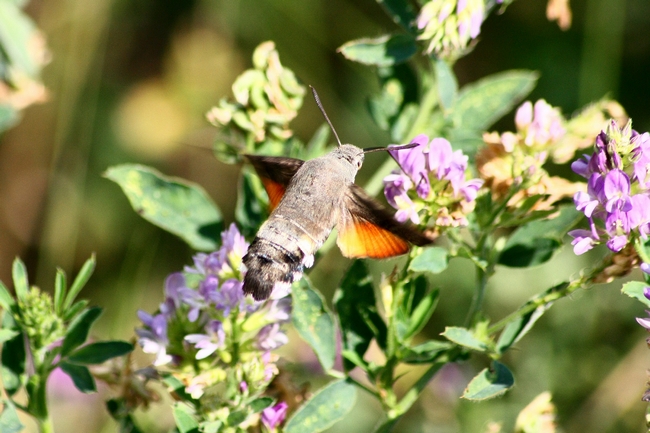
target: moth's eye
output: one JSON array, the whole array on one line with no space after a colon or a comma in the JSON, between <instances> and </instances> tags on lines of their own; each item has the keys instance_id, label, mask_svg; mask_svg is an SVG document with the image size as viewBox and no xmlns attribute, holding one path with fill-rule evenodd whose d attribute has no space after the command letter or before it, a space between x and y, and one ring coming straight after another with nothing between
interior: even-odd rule
<instances>
[{"instance_id":1,"label":"moth's eye","mask_svg":"<svg viewBox=\"0 0 650 433\"><path fill-rule=\"evenodd\" d=\"M360 169L362 165L362 161L358 160L360 161L357 161L357 168Z\"/></svg>"}]
</instances>

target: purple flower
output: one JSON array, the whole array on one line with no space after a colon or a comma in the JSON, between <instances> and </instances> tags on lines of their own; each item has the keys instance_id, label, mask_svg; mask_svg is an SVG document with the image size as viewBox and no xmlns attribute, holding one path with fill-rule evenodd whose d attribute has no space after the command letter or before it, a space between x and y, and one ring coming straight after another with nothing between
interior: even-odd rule
<instances>
[{"instance_id":1,"label":"purple flower","mask_svg":"<svg viewBox=\"0 0 650 433\"><path fill-rule=\"evenodd\" d=\"M261 418L262 422L268 429L273 430L284 421L287 413L288 405L286 402L280 402L274 406L267 408L263 410Z\"/></svg>"},{"instance_id":2,"label":"purple flower","mask_svg":"<svg viewBox=\"0 0 650 433\"><path fill-rule=\"evenodd\" d=\"M643 184L647 173L641 165L635 164L647 156L646 151L650 149L648 134L640 135L632 130L629 123L623 128L618 128L614 121L596 137L593 155L584 156L572 164L572 170L588 179L587 192L579 192L574 195L574 202L576 209L584 213L590 222L591 235L584 235L577 231L573 241L575 254L581 254L600 242L602 237L609 249L615 252L621 251L636 236L646 239L650 233L650 193ZM630 177L628 173L633 171L634 175Z\"/></svg>"},{"instance_id":3,"label":"purple flower","mask_svg":"<svg viewBox=\"0 0 650 433\"><path fill-rule=\"evenodd\" d=\"M384 178L384 192L389 204L396 209L395 220L402 222L409 220L418 225L421 221L419 211L426 208L424 201L433 206L437 199L444 204L439 207L455 206L460 207L459 203L462 199L469 203L475 200L483 181L479 179L466 180L466 172L468 164L468 157L459 150L454 152L449 141L443 138L435 138L429 142L427 135L421 134L414 138L410 143L417 143L416 147L407 150L391 152L395 157L401 169L394 172ZM449 224L466 225L468 221L458 212L456 217L450 219ZM437 213L438 215L451 214L449 210L439 212L431 208L430 213ZM444 192L447 186L451 186L453 196L448 192ZM415 187L416 197L408 194ZM434 182L436 194L431 194ZM440 215L438 223L442 221Z\"/></svg>"},{"instance_id":4,"label":"purple flower","mask_svg":"<svg viewBox=\"0 0 650 433\"><path fill-rule=\"evenodd\" d=\"M630 141L636 146L633 152L634 163L633 161L634 175L640 186L643 188L647 188L648 173L650 170L650 134L647 132L641 135L637 134Z\"/></svg>"},{"instance_id":5,"label":"purple flower","mask_svg":"<svg viewBox=\"0 0 650 433\"><path fill-rule=\"evenodd\" d=\"M185 286L185 276L181 273L173 273L168 276L165 281L165 291L166 297L164 302L160 306L160 312L168 318L172 317L181 304L180 292Z\"/></svg>"},{"instance_id":6,"label":"purple flower","mask_svg":"<svg viewBox=\"0 0 650 433\"><path fill-rule=\"evenodd\" d=\"M562 124L562 118L558 110L554 108L544 100L540 98L533 107L531 102L527 101L518 108L515 118L515 122L518 130L524 134L524 142L527 146L544 145L559 140L566 132Z\"/></svg>"},{"instance_id":7,"label":"purple flower","mask_svg":"<svg viewBox=\"0 0 650 433\"><path fill-rule=\"evenodd\" d=\"M216 320L211 320L206 327L207 334L190 334L185 336L184 340L194 345L195 349L199 349L195 357L198 360L206 358L215 352L215 351L224 346L226 335L221 321Z\"/></svg>"},{"instance_id":8,"label":"purple flower","mask_svg":"<svg viewBox=\"0 0 650 433\"><path fill-rule=\"evenodd\" d=\"M167 364L172 361L172 357L166 352L167 347L169 343L167 336L167 318L162 314L153 316L139 309L137 314L140 319L148 329L136 329L136 333L139 337L138 342L143 349L143 352L157 355L153 365L159 366Z\"/></svg>"},{"instance_id":9,"label":"purple flower","mask_svg":"<svg viewBox=\"0 0 650 433\"><path fill-rule=\"evenodd\" d=\"M410 143L417 143L417 147L399 151L395 151L389 150L390 154L394 157L401 169L416 186L417 193L421 198L426 199L430 190L429 180L425 166L424 150L428 143L428 137L424 133L414 138ZM406 186L407 181L403 179L396 179L398 185Z\"/></svg>"},{"instance_id":10,"label":"purple flower","mask_svg":"<svg viewBox=\"0 0 650 433\"><path fill-rule=\"evenodd\" d=\"M258 332L256 347L259 349L268 351L276 349L288 343L288 338L284 332L280 328L280 323L274 323L265 326Z\"/></svg>"},{"instance_id":11,"label":"purple flower","mask_svg":"<svg viewBox=\"0 0 650 433\"><path fill-rule=\"evenodd\" d=\"M231 309L238 309L242 307L244 301L243 282L235 279L228 279L223 283L219 289L210 293L212 301L217 309L223 310L223 314L226 316L230 315Z\"/></svg>"},{"instance_id":12,"label":"purple flower","mask_svg":"<svg viewBox=\"0 0 650 433\"><path fill-rule=\"evenodd\" d=\"M632 206L629 195L630 191L630 181L627 175L620 170L615 169L607 173L604 181L603 190L606 199L605 208L609 213L616 209L626 212L631 210Z\"/></svg>"},{"instance_id":13,"label":"purple flower","mask_svg":"<svg viewBox=\"0 0 650 433\"><path fill-rule=\"evenodd\" d=\"M567 233L574 238L571 243L574 247L574 252L576 255L580 255L590 250L597 244L599 239L593 235L594 234L590 231L582 229L573 230Z\"/></svg>"}]
</instances>

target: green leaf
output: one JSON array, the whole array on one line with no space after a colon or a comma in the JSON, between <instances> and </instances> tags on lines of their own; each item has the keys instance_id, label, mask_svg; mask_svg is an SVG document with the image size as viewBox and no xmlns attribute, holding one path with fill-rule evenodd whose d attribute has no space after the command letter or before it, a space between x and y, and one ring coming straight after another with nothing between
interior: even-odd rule
<instances>
[{"instance_id":1,"label":"green leaf","mask_svg":"<svg viewBox=\"0 0 650 433\"><path fill-rule=\"evenodd\" d=\"M20 332L12 338L4 342L2 346L1 361L1 372L2 384L8 395L12 396L21 388L22 384L21 378L25 371L26 356L25 341L24 333ZM3 320L3 329L17 329L14 319L9 315L4 315Z\"/></svg>"},{"instance_id":2,"label":"green leaf","mask_svg":"<svg viewBox=\"0 0 650 433\"><path fill-rule=\"evenodd\" d=\"M450 109L456 100L458 93L458 84L452 68L444 59L437 59L435 62L435 67L436 81L441 105L445 109Z\"/></svg>"},{"instance_id":3,"label":"green leaf","mask_svg":"<svg viewBox=\"0 0 650 433\"><path fill-rule=\"evenodd\" d=\"M72 380L76 388L83 393L91 393L96 392L96 385L94 380L87 367L68 363L66 362L62 362L58 365L62 371L68 375Z\"/></svg>"},{"instance_id":4,"label":"green leaf","mask_svg":"<svg viewBox=\"0 0 650 433\"><path fill-rule=\"evenodd\" d=\"M474 401L480 401L500 396L510 389L514 384L514 377L508 368L503 364L497 361L493 361L491 368L482 370L478 375L474 377L465 390L462 398Z\"/></svg>"},{"instance_id":5,"label":"green leaf","mask_svg":"<svg viewBox=\"0 0 650 433\"><path fill-rule=\"evenodd\" d=\"M171 374L166 372L161 373L163 383L168 387L170 392L178 396L182 400L187 400L191 399L191 396L185 392L186 385L177 378Z\"/></svg>"},{"instance_id":6,"label":"green leaf","mask_svg":"<svg viewBox=\"0 0 650 433\"><path fill-rule=\"evenodd\" d=\"M581 212L577 211L573 205L568 205L560 207L560 213L556 218L533 221L517 229L509 238L499 258L499 263L511 267L527 267L539 265L549 260L561 245L563 238L569 230L577 224L584 216Z\"/></svg>"},{"instance_id":7,"label":"green leaf","mask_svg":"<svg viewBox=\"0 0 650 433\"><path fill-rule=\"evenodd\" d=\"M0 307L6 311L11 311L15 305L15 301L8 289L0 280Z\"/></svg>"},{"instance_id":8,"label":"green leaf","mask_svg":"<svg viewBox=\"0 0 650 433\"><path fill-rule=\"evenodd\" d=\"M127 342L121 341L103 341L89 344L84 346L67 356L66 360L71 363L89 365L100 364L110 359L121 356L131 352L133 349L133 345Z\"/></svg>"},{"instance_id":9,"label":"green leaf","mask_svg":"<svg viewBox=\"0 0 650 433\"><path fill-rule=\"evenodd\" d=\"M377 0L377 3L379 3L393 20L396 23L406 30L410 30L413 24L417 20L417 15L411 3L406 0Z\"/></svg>"},{"instance_id":10,"label":"green leaf","mask_svg":"<svg viewBox=\"0 0 650 433\"><path fill-rule=\"evenodd\" d=\"M316 433L325 430L344 417L354 406L357 391L355 386L343 380L333 382L322 388L317 392L304 404L298 409L288 421L284 429L284 433L306 433L304 432Z\"/></svg>"},{"instance_id":11,"label":"green leaf","mask_svg":"<svg viewBox=\"0 0 650 433\"><path fill-rule=\"evenodd\" d=\"M552 302L549 302L522 316L518 317L507 325L502 332L497 342L496 349L498 353L503 353L514 344L520 340L533 326L538 319L552 306Z\"/></svg>"},{"instance_id":12,"label":"green leaf","mask_svg":"<svg viewBox=\"0 0 650 433\"><path fill-rule=\"evenodd\" d=\"M75 278L67 294L63 306L63 311L68 310L73 303L75 299L79 293L88 281L92 275L94 271L96 263L95 255L93 254L84 264L79 272Z\"/></svg>"},{"instance_id":13,"label":"green leaf","mask_svg":"<svg viewBox=\"0 0 650 433\"><path fill-rule=\"evenodd\" d=\"M15 68L33 78L37 78L40 67L31 54L30 46L36 27L29 17L20 10L14 2L0 2L0 45L10 64Z\"/></svg>"},{"instance_id":14,"label":"green leaf","mask_svg":"<svg viewBox=\"0 0 650 433\"><path fill-rule=\"evenodd\" d=\"M20 334L18 331L10 329L6 329L2 328L1 330L0 328L0 344L2 344L14 338Z\"/></svg>"},{"instance_id":15,"label":"green leaf","mask_svg":"<svg viewBox=\"0 0 650 433\"><path fill-rule=\"evenodd\" d=\"M241 228L241 232L244 236L251 237L255 235L261 225L268 216L266 209L266 202L261 198L266 196L260 179L248 169L243 169L238 188L239 189L235 212L235 218Z\"/></svg>"},{"instance_id":16,"label":"green leaf","mask_svg":"<svg viewBox=\"0 0 650 433\"><path fill-rule=\"evenodd\" d=\"M55 311L57 315L62 316L63 314L63 306L65 298L67 291L67 284L65 272L58 267L55 279L54 302Z\"/></svg>"},{"instance_id":17,"label":"green leaf","mask_svg":"<svg viewBox=\"0 0 650 433\"><path fill-rule=\"evenodd\" d=\"M237 411L233 411L228 414L226 422L228 426L232 426L233 427L237 426L243 422L248 418L248 412L243 410L239 410Z\"/></svg>"},{"instance_id":18,"label":"green leaf","mask_svg":"<svg viewBox=\"0 0 650 433\"><path fill-rule=\"evenodd\" d=\"M646 308L650 308L650 301L645 297L643 292L648 285L646 283L637 281L633 281L625 283L624 282L621 292L632 298L636 299L643 303Z\"/></svg>"},{"instance_id":19,"label":"green leaf","mask_svg":"<svg viewBox=\"0 0 650 433\"><path fill-rule=\"evenodd\" d=\"M17 297L21 302L25 302L29 289L27 274L26 268L23 262L17 257L16 257L13 263L12 270L12 277L14 285L14 289Z\"/></svg>"},{"instance_id":20,"label":"green leaf","mask_svg":"<svg viewBox=\"0 0 650 433\"><path fill-rule=\"evenodd\" d=\"M405 350L401 357L402 362L410 364L428 364L434 362L442 352L446 351L453 347L452 343L441 341L431 340L421 344Z\"/></svg>"},{"instance_id":21,"label":"green leaf","mask_svg":"<svg viewBox=\"0 0 650 433\"><path fill-rule=\"evenodd\" d=\"M173 408L173 414L175 421L177 427L180 433L199 433L199 424L190 408L186 405L182 403L176 403Z\"/></svg>"},{"instance_id":22,"label":"green leaf","mask_svg":"<svg viewBox=\"0 0 650 433\"><path fill-rule=\"evenodd\" d=\"M470 330L460 327L446 327L444 332L441 335L453 342L459 345L475 351L485 352L489 347L482 341L476 338Z\"/></svg>"},{"instance_id":23,"label":"green leaf","mask_svg":"<svg viewBox=\"0 0 650 433\"><path fill-rule=\"evenodd\" d=\"M63 341L61 351L61 356L65 356L85 342L88 336L90 328L102 313L102 309L98 307L92 307L81 314L74 319L69 326Z\"/></svg>"},{"instance_id":24,"label":"green leaf","mask_svg":"<svg viewBox=\"0 0 650 433\"><path fill-rule=\"evenodd\" d=\"M439 297L439 289L434 289L429 293L418 303L411 316L409 326L403 338L406 340L420 332L428 322L437 305Z\"/></svg>"},{"instance_id":25,"label":"green leaf","mask_svg":"<svg viewBox=\"0 0 650 433\"><path fill-rule=\"evenodd\" d=\"M455 103L451 109L451 118L455 127L459 129L468 129L478 131L485 131L495 122L512 109L532 91L539 76L537 72L521 70L512 70L488 76L462 88Z\"/></svg>"},{"instance_id":26,"label":"green leaf","mask_svg":"<svg viewBox=\"0 0 650 433\"><path fill-rule=\"evenodd\" d=\"M421 254L415 257L411 262L408 269L412 272L426 272L435 274L440 273L446 269L448 264L448 254L446 249L439 247L429 247L423 249Z\"/></svg>"},{"instance_id":27,"label":"green leaf","mask_svg":"<svg viewBox=\"0 0 650 433\"><path fill-rule=\"evenodd\" d=\"M273 405L276 400L270 397L260 397L250 402L248 406L253 413L258 413L267 408Z\"/></svg>"},{"instance_id":28,"label":"green leaf","mask_svg":"<svg viewBox=\"0 0 650 433\"><path fill-rule=\"evenodd\" d=\"M333 316L327 307L323 297L318 291L313 288L306 278L300 280L300 287L292 289L292 298L293 302L292 315L292 321L294 326L301 337L305 341L310 345L316 354L324 370L328 371L332 369L336 354L336 334Z\"/></svg>"},{"instance_id":29,"label":"green leaf","mask_svg":"<svg viewBox=\"0 0 650 433\"><path fill-rule=\"evenodd\" d=\"M417 52L417 45L414 37L406 34L398 34L394 35L386 35L376 38L366 38L350 41L341 46L338 50L349 60L355 61L366 65L370 65L382 67L392 66L406 61Z\"/></svg>"},{"instance_id":30,"label":"green leaf","mask_svg":"<svg viewBox=\"0 0 650 433\"><path fill-rule=\"evenodd\" d=\"M333 302L339 318L341 329L343 350L355 352L360 360L362 359L372 339L376 339L380 347L385 347L386 342L387 328L377 310L372 279L364 262L356 259L344 277L339 289L335 293ZM354 366L347 357L343 364L346 370L351 370Z\"/></svg>"},{"instance_id":31,"label":"green leaf","mask_svg":"<svg viewBox=\"0 0 650 433\"><path fill-rule=\"evenodd\" d=\"M64 321L69 321L75 318L81 311L85 309L89 302L87 302L89 301L84 299L77 302L64 312L64 316L63 317Z\"/></svg>"},{"instance_id":32,"label":"green leaf","mask_svg":"<svg viewBox=\"0 0 650 433\"><path fill-rule=\"evenodd\" d=\"M403 86L397 78L390 78L383 84L381 93L369 100L369 110L375 122L381 129L385 130L389 129L395 116L398 114L403 102Z\"/></svg>"},{"instance_id":33,"label":"green leaf","mask_svg":"<svg viewBox=\"0 0 650 433\"><path fill-rule=\"evenodd\" d=\"M135 211L144 218L154 224L180 237L196 250L209 251L216 249L218 236L223 226L222 216L219 210L203 189L199 185L182 180L165 176L151 168L138 165L126 164L112 167L106 171L105 176L119 185L126 195Z\"/></svg>"},{"instance_id":34,"label":"green leaf","mask_svg":"<svg viewBox=\"0 0 650 433\"><path fill-rule=\"evenodd\" d=\"M7 399L2 400L3 409L0 415L0 432L5 433L17 433L23 430L24 426L21 422L19 418L17 410L15 406L11 400Z\"/></svg>"}]
</instances>

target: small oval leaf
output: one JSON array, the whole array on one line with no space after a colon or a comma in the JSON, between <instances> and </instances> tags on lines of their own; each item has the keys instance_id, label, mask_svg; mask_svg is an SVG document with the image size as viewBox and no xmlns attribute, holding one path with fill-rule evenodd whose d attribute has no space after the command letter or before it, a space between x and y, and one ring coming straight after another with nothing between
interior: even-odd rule
<instances>
[{"instance_id":1,"label":"small oval leaf","mask_svg":"<svg viewBox=\"0 0 650 433\"><path fill-rule=\"evenodd\" d=\"M413 36L405 34L400 34L396 35L386 35L376 38L366 38L350 41L343 45L338 49L347 59L358 62L363 64L383 67L392 66L404 62L414 55L417 51L417 45Z\"/></svg>"},{"instance_id":2,"label":"small oval leaf","mask_svg":"<svg viewBox=\"0 0 650 433\"><path fill-rule=\"evenodd\" d=\"M92 307L85 311L74 319L70 325L64 339L61 350L61 356L65 356L85 342L88 336L89 331L93 324L99 317L102 313L102 309L98 307Z\"/></svg>"},{"instance_id":3,"label":"small oval leaf","mask_svg":"<svg viewBox=\"0 0 650 433\"><path fill-rule=\"evenodd\" d=\"M453 342L461 346L468 348L472 350L483 352L488 348L486 344L475 337L470 330L460 327L446 327L444 332L441 335Z\"/></svg>"},{"instance_id":4,"label":"small oval leaf","mask_svg":"<svg viewBox=\"0 0 650 433\"><path fill-rule=\"evenodd\" d=\"M199 185L182 180L165 176L151 168L139 165L125 164L112 167L106 171L105 176L119 185L126 195L135 211L148 221L180 237L196 250L207 251L216 249L218 236L223 226L222 217L220 211L207 194Z\"/></svg>"},{"instance_id":5,"label":"small oval leaf","mask_svg":"<svg viewBox=\"0 0 650 433\"><path fill-rule=\"evenodd\" d=\"M478 375L474 377L465 390L462 398L475 401L480 401L500 396L510 389L514 384L514 377L508 368L503 364L497 361L493 361L491 368L482 370Z\"/></svg>"},{"instance_id":6,"label":"small oval leaf","mask_svg":"<svg viewBox=\"0 0 650 433\"><path fill-rule=\"evenodd\" d=\"M104 341L100 342L92 343L82 347L69 355L66 359L68 361L75 364L88 364L86 365L100 364L110 359L130 353L133 349L133 345L127 342L121 341Z\"/></svg>"},{"instance_id":7,"label":"small oval leaf","mask_svg":"<svg viewBox=\"0 0 650 433\"><path fill-rule=\"evenodd\" d=\"M96 392L96 385L94 380L87 367L78 365L70 364L66 362L62 362L58 365L62 371L68 375L72 380L76 388L83 393L89 393Z\"/></svg>"},{"instance_id":8,"label":"small oval leaf","mask_svg":"<svg viewBox=\"0 0 650 433\"><path fill-rule=\"evenodd\" d=\"M427 248L424 248L422 252L412 260L409 266L409 270L412 272L425 272L437 274L445 270L448 264L448 253L444 248L438 247L431 247Z\"/></svg>"},{"instance_id":9,"label":"small oval leaf","mask_svg":"<svg viewBox=\"0 0 650 433\"><path fill-rule=\"evenodd\" d=\"M296 411L286 424L284 431L286 433L303 433L307 432L314 433L320 432L328 428L345 416L354 406L356 399L356 387L344 380L340 380L329 384L320 390L308 401Z\"/></svg>"},{"instance_id":10,"label":"small oval leaf","mask_svg":"<svg viewBox=\"0 0 650 433\"><path fill-rule=\"evenodd\" d=\"M293 302L292 315L292 320L293 324L300 335L312 348L316 354L324 370L328 371L333 367L336 354L336 334L335 330L334 319L331 313L327 308L326 304L322 295L310 285L305 277L300 282L300 287L292 289L292 298Z\"/></svg>"},{"instance_id":11,"label":"small oval leaf","mask_svg":"<svg viewBox=\"0 0 650 433\"><path fill-rule=\"evenodd\" d=\"M643 282L637 281L633 281L623 284L621 291L622 293L628 296L638 300L643 303L646 308L650 308L650 301L644 295L644 289L649 286Z\"/></svg>"},{"instance_id":12,"label":"small oval leaf","mask_svg":"<svg viewBox=\"0 0 650 433\"><path fill-rule=\"evenodd\" d=\"M487 129L495 122L508 112L518 103L526 97L534 87L539 76L537 72L522 70L512 70L488 76L462 88L452 108L451 117L456 128L483 131Z\"/></svg>"},{"instance_id":13,"label":"small oval leaf","mask_svg":"<svg viewBox=\"0 0 650 433\"><path fill-rule=\"evenodd\" d=\"M188 406L182 403L175 403L173 410L173 414L179 433L198 433L199 429L199 424L191 410Z\"/></svg>"}]
</instances>

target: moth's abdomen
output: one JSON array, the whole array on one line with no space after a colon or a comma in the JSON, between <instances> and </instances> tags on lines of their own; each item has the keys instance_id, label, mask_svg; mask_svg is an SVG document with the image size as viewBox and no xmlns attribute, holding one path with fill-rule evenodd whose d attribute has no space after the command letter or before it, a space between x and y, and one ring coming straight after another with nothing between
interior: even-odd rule
<instances>
[{"instance_id":1,"label":"moth's abdomen","mask_svg":"<svg viewBox=\"0 0 650 433\"><path fill-rule=\"evenodd\" d=\"M294 251L290 251L285 247L267 239L258 236L252 242L247 253L243 258L243 262L247 269L244 279L243 291L247 294L252 294L253 298L258 301L268 299L273 290L283 285L289 286L294 281L301 277L303 268L305 254L297 246Z\"/></svg>"}]
</instances>

